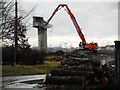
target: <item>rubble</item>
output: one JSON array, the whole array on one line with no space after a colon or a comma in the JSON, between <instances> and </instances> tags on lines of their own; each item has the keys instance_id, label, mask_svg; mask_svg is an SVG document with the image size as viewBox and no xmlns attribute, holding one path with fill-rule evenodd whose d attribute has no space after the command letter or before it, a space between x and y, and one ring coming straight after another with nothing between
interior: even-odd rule
<instances>
[{"instance_id":1,"label":"rubble","mask_svg":"<svg viewBox=\"0 0 120 90\"><path fill-rule=\"evenodd\" d=\"M44 82L46 84L62 84L60 85L69 84L76 84L81 86L81 88L83 84L84 86L85 87L92 86L96 86L96 85L100 87L102 86L103 87L109 87L113 86L113 82L114 70L113 68L107 65L101 65L100 60L96 60L95 58L90 58L93 57L92 54L90 54L83 52L79 51L75 51L67 54L66 53L62 61L61 62L60 66L59 66L55 69L51 70L49 74L47 74L45 79Z\"/></svg>"}]
</instances>

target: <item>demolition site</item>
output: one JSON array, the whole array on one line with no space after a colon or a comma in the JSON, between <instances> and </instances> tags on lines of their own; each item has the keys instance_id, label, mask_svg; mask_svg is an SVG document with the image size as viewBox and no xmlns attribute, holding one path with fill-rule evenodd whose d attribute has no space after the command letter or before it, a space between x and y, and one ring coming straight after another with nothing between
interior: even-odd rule
<instances>
[{"instance_id":1,"label":"demolition site","mask_svg":"<svg viewBox=\"0 0 120 90\"><path fill-rule=\"evenodd\" d=\"M49 23L52 19L56 12L62 8L64 8L66 12L67 12L71 19L79 36L82 41L82 42L79 43L79 49L73 50L75 51L68 52L58 51L60 52L62 57L60 61L60 65L56 68L53 69L48 73L47 74L43 80L43 82L47 87L47 89L59 89L61 88L63 90L96 90L120 90L120 41L114 41L115 43L114 50L98 50L99 47L97 43L90 43L86 42L86 40L76 20L76 19L73 14L69 8L66 4L59 4L57 8L55 9L50 18L46 21L44 21L43 17L33 17L33 27L37 28L38 30L38 48L40 53L41 53L40 57L43 58L44 58L46 53L48 52L47 49L47 28L49 28Z\"/></svg>"},{"instance_id":2,"label":"demolition site","mask_svg":"<svg viewBox=\"0 0 120 90\"><path fill-rule=\"evenodd\" d=\"M116 44L113 47L113 49L106 49L109 47L99 47L97 42L95 43L89 43L87 42L85 37L82 32L80 27L78 24L76 19L74 15L68 6L69 5L63 4L59 4L50 17L46 22L43 17L39 17L33 16L33 27L38 29L38 44L39 58L40 60L45 59L48 61L52 61L53 60L47 56L53 55L51 56L60 56L56 61L58 60L60 63L60 65L53 69L48 72L50 73L46 73L44 77L40 80L34 80L20 82L23 83L28 83L28 84L32 83L37 84L34 88L38 88L42 90L120 90L120 41L112 41ZM53 18L57 11L58 11L63 8L64 8L71 20L79 36L81 41L78 45L79 45L79 48L71 51L67 52L61 50L54 52L48 53L47 40L47 29L48 29L50 25L49 24L50 22Z\"/></svg>"}]
</instances>

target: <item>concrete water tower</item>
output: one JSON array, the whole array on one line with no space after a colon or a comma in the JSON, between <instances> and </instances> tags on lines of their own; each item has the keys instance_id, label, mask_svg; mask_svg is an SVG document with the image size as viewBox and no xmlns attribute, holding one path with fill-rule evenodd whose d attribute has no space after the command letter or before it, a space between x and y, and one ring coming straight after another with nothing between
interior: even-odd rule
<instances>
[{"instance_id":1,"label":"concrete water tower","mask_svg":"<svg viewBox=\"0 0 120 90\"><path fill-rule=\"evenodd\" d=\"M46 23L43 18L44 17L33 17L33 27L34 27L38 29L38 51L41 53L47 53L47 32Z\"/></svg>"}]
</instances>

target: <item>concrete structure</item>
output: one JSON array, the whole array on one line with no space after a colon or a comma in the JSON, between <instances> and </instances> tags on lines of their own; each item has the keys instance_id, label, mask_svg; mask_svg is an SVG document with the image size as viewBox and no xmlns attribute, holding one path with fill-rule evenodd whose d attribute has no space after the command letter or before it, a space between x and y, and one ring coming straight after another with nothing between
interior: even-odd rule
<instances>
[{"instance_id":1,"label":"concrete structure","mask_svg":"<svg viewBox=\"0 0 120 90\"><path fill-rule=\"evenodd\" d=\"M120 83L120 41L115 41L115 77L116 83Z\"/></svg>"},{"instance_id":2,"label":"concrete structure","mask_svg":"<svg viewBox=\"0 0 120 90\"><path fill-rule=\"evenodd\" d=\"M47 53L47 30L46 23L43 18L44 17L33 17L33 27L38 28L38 49L40 53Z\"/></svg>"},{"instance_id":3,"label":"concrete structure","mask_svg":"<svg viewBox=\"0 0 120 90\"><path fill-rule=\"evenodd\" d=\"M47 29L46 29L39 27L38 32L38 50L41 52L47 53Z\"/></svg>"}]
</instances>

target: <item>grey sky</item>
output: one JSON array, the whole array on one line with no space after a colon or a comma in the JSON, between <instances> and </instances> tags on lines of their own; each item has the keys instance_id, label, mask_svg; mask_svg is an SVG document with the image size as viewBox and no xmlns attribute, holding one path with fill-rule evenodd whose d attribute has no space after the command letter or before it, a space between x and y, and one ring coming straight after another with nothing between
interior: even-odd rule
<instances>
[{"instance_id":1,"label":"grey sky","mask_svg":"<svg viewBox=\"0 0 120 90\"><path fill-rule=\"evenodd\" d=\"M100 45L114 44L114 41L118 39L118 35L117 37L118 31L118 3L116 2L76 2L68 2L66 3L73 13L76 18L79 25L82 29L82 31L85 36L87 42L97 42L99 46ZM74 26L69 16L64 9L60 9L53 18L50 23L53 27L49 29L48 30L48 46L64 46L64 45L66 42L68 46L72 46L77 47L79 43L81 40L78 35ZM19 5L22 5L22 9L29 10L35 5L37 4L37 6L32 14L30 18L31 18L30 22L32 25L32 16L42 16L46 20L50 17L52 13L59 4L59 2L24 2ZM29 41L32 46L37 46L38 42L37 41L37 29L36 29L31 26L31 27L28 31Z\"/></svg>"}]
</instances>

